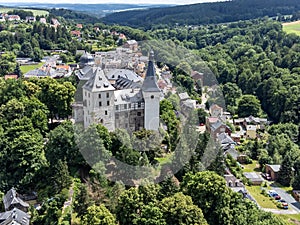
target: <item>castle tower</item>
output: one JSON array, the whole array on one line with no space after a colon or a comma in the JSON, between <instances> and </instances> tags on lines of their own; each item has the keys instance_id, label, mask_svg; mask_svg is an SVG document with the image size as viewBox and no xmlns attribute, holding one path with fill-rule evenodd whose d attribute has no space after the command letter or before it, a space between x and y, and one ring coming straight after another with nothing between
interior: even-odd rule
<instances>
[{"instance_id":1,"label":"castle tower","mask_svg":"<svg viewBox=\"0 0 300 225\"><path fill-rule=\"evenodd\" d=\"M104 125L109 131L113 131L115 128L115 121L114 100L115 98L114 93L115 89L109 82L105 76L102 69L98 67L95 71L93 76L87 81L83 87L83 100L84 122L84 127L87 128L91 124L96 124L100 123Z\"/></svg>"},{"instance_id":2,"label":"castle tower","mask_svg":"<svg viewBox=\"0 0 300 225\"><path fill-rule=\"evenodd\" d=\"M152 51L151 50L150 54L147 71L145 79L141 89L143 94L145 104L144 119L144 125L145 129L149 130L153 130L157 131L159 127L159 109L161 92L157 85L156 78L155 68L154 63L154 52Z\"/></svg>"}]
</instances>

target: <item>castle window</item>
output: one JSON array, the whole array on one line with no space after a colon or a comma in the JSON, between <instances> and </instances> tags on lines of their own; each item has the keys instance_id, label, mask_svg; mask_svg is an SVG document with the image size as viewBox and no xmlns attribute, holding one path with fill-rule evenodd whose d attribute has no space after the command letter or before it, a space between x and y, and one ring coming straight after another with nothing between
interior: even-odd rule
<instances>
[{"instance_id":1,"label":"castle window","mask_svg":"<svg viewBox=\"0 0 300 225\"><path fill-rule=\"evenodd\" d=\"M110 104L109 100L108 102L107 100L107 106L111 105Z\"/></svg>"},{"instance_id":2,"label":"castle window","mask_svg":"<svg viewBox=\"0 0 300 225\"><path fill-rule=\"evenodd\" d=\"M109 93L106 93L106 97L109 98Z\"/></svg>"},{"instance_id":3,"label":"castle window","mask_svg":"<svg viewBox=\"0 0 300 225\"><path fill-rule=\"evenodd\" d=\"M100 100L101 98L101 94L100 92L98 96L99 98Z\"/></svg>"},{"instance_id":4,"label":"castle window","mask_svg":"<svg viewBox=\"0 0 300 225\"><path fill-rule=\"evenodd\" d=\"M116 114L115 117L115 119L119 119L119 114Z\"/></svg>"},{"instance_id":5,"label":"castle window","mask_svg":"<svg viewBox=\"0 0 300 225\"><path fill-rule=\"evenodd\" d=\"M151 95L151 99L154 99L154 95Z\"/></svg>"},{"instance_id":6,"label":"castle window","mask_svg":"<svg viewBox=\"0 0 300 225\"><path fill-rule=\"evenodd\" d=\"M108 113L109 112L105 111L105 115L108 115Z\"/></svg>"},{"instance_id":7,"label":"castle window","mask_svg":"<svg viewBox=\"0 0 300 225\"><path fill-rule=\"evenodd\" d=\"M138 106L139 109L141 107L141 103L139 101Z\"/></svg>"},{"instance_id":8,"label":"castle window","mask_svg":"<svg viewBox=\"0 0 300 225\"><path fill-rule=\"evenodd\" d=\"M127 104L124 104L124 109L127 109Z\"/></svg>"},{"instance_id":9,"label":"castle window","mask_svg":"<svg viewBox=\"0 0 300 225\"><path fill-rule=\"evenodd\" d=\"M88 98L90 98L90 93L88 93Z\"/></svg>"},{"instance_id":10,"label":"castle window","mask_svg":"<svg viewBox=\"0 0 300 225\"><path fill-rule=\"evenodd\" d=\"M115 107L116 110L119 110L119 106L117 104Z\"/></svg>"},{"instance_id":11,"label":"castle window","mask_svg":"<svg viewBox=\"0 0 300 225\"><path fill-rule=\"evenodd\" d=\"M141 112L137 112L137 116L141 116Z\"/></svg>"},{"instance_id":12,"label":"castle window","mask_svg":"<svg viewBox=\"0 0 300 225\"><path fill-rule=\"evenodd\" d=\"M131 107L131 103L128 104L129 110Z\"/></svg>"},{"instance_id":13,"label":"castle window","mask_svg":"<svg viewBox=\"0 0 300 225\"><path fill-rule=\"evenodd\" d=\"M99 102L99 107L103 106L102 105L102 102Z\"/></svg>"}]
</instances>

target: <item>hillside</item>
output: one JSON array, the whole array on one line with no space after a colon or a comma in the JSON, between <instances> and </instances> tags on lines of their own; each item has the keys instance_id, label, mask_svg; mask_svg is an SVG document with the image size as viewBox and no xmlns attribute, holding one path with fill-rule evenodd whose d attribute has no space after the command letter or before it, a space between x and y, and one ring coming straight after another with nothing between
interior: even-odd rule
<instances>
[{"instance_id":1,"label":"hillside","mask_svg":"<svg viewBox=\"0 0 300 225\"><path fill-rule=\"evenodd\" d=\"M257 18L259 17L268 16L273 17L279 14L284 15L290 15L300 10L299 0L271 0L267 1L257 0L231 0L233 1L211 3L193 4L191 5L177 6L165 8L154 8L146 10L133 10L131 11L114 13L106 16L102 21L109 23L115 23L123 25L129 25L135 27L139 27L148 28L160 24L177 24L175 23L192 25L214 23L230 22L234 21Z\"/></svg>"}]
</instances>

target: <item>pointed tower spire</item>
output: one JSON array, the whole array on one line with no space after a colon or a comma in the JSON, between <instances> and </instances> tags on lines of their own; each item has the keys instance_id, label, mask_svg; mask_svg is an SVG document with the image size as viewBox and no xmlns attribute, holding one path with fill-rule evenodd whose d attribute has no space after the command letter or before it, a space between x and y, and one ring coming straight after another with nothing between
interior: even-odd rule
<instances>
[{"instance_id":1,"label":"pointed tower spire","mask_svg":"<svg viewBox=\"0 0 300 225\"><path fill-rule=\"evenodd\" d=\"M160 92L160 90L157 85L156 80L156 75L154 61L154 53L151 49L149 57L148 66L145 79L142 87L142 91L147 92Z\"/></svg>"}]
</instances>

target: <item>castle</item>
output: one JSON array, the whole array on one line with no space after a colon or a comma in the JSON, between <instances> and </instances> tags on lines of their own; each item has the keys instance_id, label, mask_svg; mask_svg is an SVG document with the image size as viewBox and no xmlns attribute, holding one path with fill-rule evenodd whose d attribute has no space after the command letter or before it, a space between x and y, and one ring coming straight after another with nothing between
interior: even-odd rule
<instances>
[{"instance_id":1,"label":"castle","mask_svg":"<svg viewBox=\"0 0 300 225\"><path fill-rule=\"evenodd\" d=\"M118 128L125 129L129 132L145 129L157 131L159 127L159 105L162 93L157 85L153 50L150 53L146 75L143 79L132 71L127 69L112 69L106 70L99 66L95 66L91 55L86 53L81 57L80 62L81 69L76 74L80 80L78 89L75 98L75 102L73 105L73 117L76 122L83 123L85 128L92 124L102 123L109 131L113 131Z\"/></svg>"}]
</instances>

